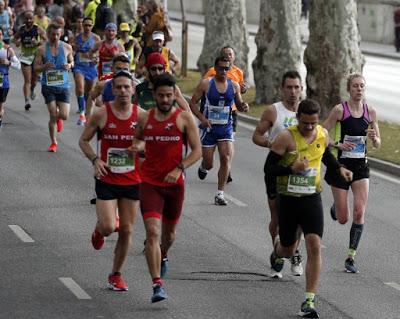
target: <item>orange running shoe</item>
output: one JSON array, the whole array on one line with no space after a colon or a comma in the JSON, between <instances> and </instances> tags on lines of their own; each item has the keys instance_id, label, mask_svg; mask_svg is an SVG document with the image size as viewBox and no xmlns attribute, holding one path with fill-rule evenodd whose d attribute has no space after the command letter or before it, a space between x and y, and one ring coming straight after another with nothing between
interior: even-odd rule
<instances>
[{"instance_id":1,"label":"orange running shoe","mask_svg":"<svg viewBox=\"0 0 400 319\"><path fill-rule=\"evenodd\" d=\"M63 120L59 118L57 121L57 132L62 132L63 128Z\"/></svg>"},{"instance_id":2,"label":"orange running shoe","mask_svg":"<svg viewBox=\"0 0 400 319\"><path fill-rule=\"evenodd\" d=\"M96 228L92 234L91 241L93 246L95 250L99 250L103 247L105 240L104 236L99 232L98 232Z\"/></svg>"},{"instance_id":3,"label":"orange running shoe","mask_svg":"<svg viewBox=\"0 0 400 319\"><path fill-rule=\"evenodd\" d=\"M79 117L78 122L77 120L77 125L80 126L81 126L85 125L86 121L86 118L84 114L81 114Z\"/></svg>"},{"instance_id":4,"label":"orange running shoe","mask_svg":"<svg viewBox=\"0 0 400 319\"><path fill-rule=\"evenodd\" d=\"M54 152L54 154L57 150L57 143L51 143L51 144L48 149L48 152Z\"/></svg>"},{"instance_id":5,"label":"orange running shoe","mask_svg":"<svg viewBox=\"0 0 400 319\"><path fill-rule=\"evenodd\" d=\"M128 290L128 286L123 279L121 274L110 274L108 278L108 287L110 290L119 291L126 291Z\"/></svg>"}]
</instances>

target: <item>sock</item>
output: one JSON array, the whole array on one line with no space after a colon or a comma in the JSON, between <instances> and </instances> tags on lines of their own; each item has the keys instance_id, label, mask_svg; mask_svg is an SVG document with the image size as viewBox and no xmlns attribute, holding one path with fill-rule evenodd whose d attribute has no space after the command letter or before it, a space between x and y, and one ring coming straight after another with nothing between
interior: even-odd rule
<instances>
[{"instance_id":1,"label":"sock","mask_svg":"<svg viewBox=\"0 0 400 319\"><path fill-rule=\"evenodd\" d=\"M363 224L357 224L353 223L351 227L350 234L349 252L349 256L354 256L359 244L363 230Z\"/></svg>"},{"instance_id":2,"label":"sock","mask_svg":"<svg viewBox=\"0 0 400 319\"><path fill-rule=\"evenodd\" d=\"M223 197L224 195L224 191L218 190L217 189L216 196Z\"/></svg>"},{"instance_id":3,"label":"sock","mask_svg":"<svg viewBox=\"0 0 400 319\"><path fill-rule=\"evenodd\" d=\"M80 113L84 113L86 106L86 102L84 96L82 95L77 97L78 105Z\"/></svg>"},{"instance_id":4,"label":"sock","mask_svg":"<svg viewBox=\"0 0 400 319\"><path fill-rule=\"evenodd\" d=\"M163 285L163 283L161 279L162 278L153 278L152 283L153 281L153 285Z\"/></svg>"},{"instance_id":5,"label":"sock","mask_svg":"<svg viewBox=\"0 0 400 319\"><path fill-rule=\"evenodd\" d=\"M305 292L305 299L308 300L314 300L315 296L315 293L309 292Z\"/></svg>"},{"instance_id":6,"label":"sock","mask_svg":"<svg viewBox=\"0 0 400 319\"><path fill-rule=\"evenodd\" d=\"M29 101L29 100L26 96L25 98L25 103L26 105Z\"/></svg>"},{"instance_id":7,"label":"sock","mask_svg":"<svg viewBox=\"0 0 400 319\"><path fill-rule=\"evenodd\" d=\"M116 276L121 276L121 272L114 272L113 275Z\"/></svg>"}]
</instances>

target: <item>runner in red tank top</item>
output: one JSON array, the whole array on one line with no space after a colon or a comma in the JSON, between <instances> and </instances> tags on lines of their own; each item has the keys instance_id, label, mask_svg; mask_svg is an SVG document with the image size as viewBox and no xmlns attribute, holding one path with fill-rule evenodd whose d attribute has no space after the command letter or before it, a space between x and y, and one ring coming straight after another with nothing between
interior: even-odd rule
<instances>
[{"instance_id":1,"label":"runner in red tank top","mask_svg":"<svg viewBox=\"0 0 400 319\"><path fill-rule=\"evenodd\" d=\"M199 134L193 117L189 112L180 110L173 106L175 99L175 80L170 74L162 74L154 80L154 90L157 107L139 116L136 138L132 146L131 151L140 152L143 141L145 141L145 159L142 165L142 177L143 181L140 191L141 210L147 234L145 252L149 270L153 283L153 295L151 299L153 303L167 298L161 278L165 276L167 269L167 253L175 238L176 227L178 223L182 208L184 195L184 170L198 160L201 155L201 148ZM183 151L186 139L192 151L184 158Z\"/></svg>"},{"instance_id":2,"label":"runner in red tank top","mask_svg":"<svg viewBox=\"0 0 400 319\"><path fill-rule=\"evenodd\" d=\"M113 23L106 24L105 35L105 39L102 41L96 43L90 51L90 57L94 57L93 56L95 52L99 52L98 76L99 80L103 80L105 76L112 74L111 66L113 57L119 53L125 52L124 48L121 44L116 41L117 30L117 26Z\"/></svg>"},{"instance_id":3,"label":"runner in red tank top","mask_svg":"<svg viewBox=\"0 0 400 319\"><path fill-rule=\"evenodd\" d=\"M118 228L118 240L116 245L112 272L108 279L108 287L113 290L129 290L121 275L121 269L126 258L131 241L134 221L139 203L139 187L141 180L137 168L139 163L136 159L135 154L127 149L131 146L137 123L138 117L142 111L137 105L130 104L134 90L133 79L130 73L126 71L120 71L113 77L113 93L115 97L114 102L110 102L95 110L83 132L79 142L81 149L93 164L96 181L96 211L98 219L96 227L92 235L92 243L95 249L101 249L104 243L104 239ZM98 156L89 143L98 131ZM116 224L117 207L119 216L119 228Z\"/></svg>"}]
</instances>

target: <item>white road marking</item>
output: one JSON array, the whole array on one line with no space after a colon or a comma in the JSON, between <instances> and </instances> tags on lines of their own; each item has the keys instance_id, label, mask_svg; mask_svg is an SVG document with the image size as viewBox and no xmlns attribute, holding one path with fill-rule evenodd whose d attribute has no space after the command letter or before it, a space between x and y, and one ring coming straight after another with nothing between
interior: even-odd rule
<instances>
[{"instance_id":1,"label":"white road marking","mask_svg":"<svg viewBox=\"0 0 400 319\"><path fill-rule=\"evenodd\" d=\"M75 282L72 278L64 277L60 277L59 279L75 296L79 299L93 299Z\"/></svg>"},{"instance_id":2,"label":"white road marking","mask_svg":"<svg viewBox=\"0 0 400 319\"><path fill-rule=\"evenodd\" d=\"M381 178L385 180L393 183L396 184L400 185L400 178L396 178L383 173L381 173L375 170L371 170L370 172L371 174Z\"/></svg>"},{"instance_id":3,"label":"white road marking","mask_svg":"<svg viewBox=\"0 0 400 319\"><path fill-rule=\"evenodd\" d=\"M393 282L388 282L384 284L387 285L395 289L400 291L400 284Z\"/></svg>"},{"instance_id":4,"label":"white road marking","mask_svg":"<svg viewBox=\"0 0 400 319\"><path fill-rule=\"evenodd\" d=\"M11 230L16 234L16 236L24 242L32 243L35 242L19 225L8 225Z\"/></svg>"},{"instance_id":5,"label":"white road marking","mask_svg":"<svg viewBox=\"0 0 400 319\"><path fill-rule=\"evenodd\" d=\"M237 199L226 193L224 193L224 197L236 205L240 207L245 207L248 205L244 203Z\"/></svg>"}]
</instances>

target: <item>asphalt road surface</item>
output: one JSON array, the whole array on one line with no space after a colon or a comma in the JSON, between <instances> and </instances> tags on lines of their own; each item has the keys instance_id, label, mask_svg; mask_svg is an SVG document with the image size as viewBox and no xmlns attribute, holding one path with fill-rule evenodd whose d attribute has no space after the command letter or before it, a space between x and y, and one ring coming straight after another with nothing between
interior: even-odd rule
<instances>
[{"instance_id":1,"label":"asphalt road surface","mask_svg":"<svg viewBox=\"0 0 400 319\"><path fill-rule=\"evenodd\" d=\"M114 292L106 289L107 276L110 271L116 235L110 236L102 250L96 251L91 247L90 236L96 220L94 207L88 203L94 188L91 165L79 150L78 141L82 128L76 125L76 101L73 94L71 115L59 140L59 150L56 154L46 152L50 142L47 127L48 115L39 88L31 112L25 112L22 94L22 77L19 72L11 71L12 86L6 106L5 124L0 133L0 283L0 318L37 319L52 318L238 318L295 318L304 297L305 277L292 277L286 264L284 280L269 279L269 255L272 249L267 229L268 217L262 170L267 152L251 143L252 131L242 124L237 134L236 153L232 171L233 181L226 189L229 205L225 207L213 206L213 198L216 188L218 162L203 182L196 177L197 164L188 171L185 208L178 230L176 243L170 251L170 271L165 281L169 299L154 305L150 304L151 284L142 250L144 232L141 216L137 216L133 244L123 274L130 288L129 292ZM360 272L356 275L344 273L344 260L346 256L350 225L342 226L332 221L327 212L323 242L323 267L316 304L322 318L399 319L400 291L399 256L400 252L399 181L374 171L371 180L371 189L364 234L359 248L357 260ZM326 185L323 200L326 213L333 201L329 189Z\"/></svg>"}]
</instances>

